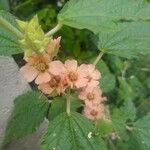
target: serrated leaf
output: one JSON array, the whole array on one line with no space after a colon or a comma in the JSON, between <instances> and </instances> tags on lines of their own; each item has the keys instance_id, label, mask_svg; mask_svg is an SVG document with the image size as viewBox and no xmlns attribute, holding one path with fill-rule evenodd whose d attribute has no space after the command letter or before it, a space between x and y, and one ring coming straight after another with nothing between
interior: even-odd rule
<instances>
[{"instance_id":1,"label":"serrated leaf","mask_svg":"<svg viewBox=\"0 0 150 150\"><path fill-rule=\"evenodd\" d=\"M1 26L0 24L0 55L9 56L13 55L14 54L22 53L23 52L22 49L21 49L17 39L17 37L16 37L11 33L2 27ZM14 26L16 26L16 24L15 17L13 16L9 13L4 11L0 11L0 17L3 17L5 19Z\"/></svg>"},{"instance_id":2,"label":"serrated leaf","mask_svg":"<svg viewBox=\"0 0 150 150\"><path fill-rule=\"evenodd\" d=\"M7 31L5 29L1 29L0 27L0 55L6 56L10 56L14 54L18 54L23 52L19 45L18 41L17 41L16 37L15 37Z\"/></svg>"},{"instance_id":3,"label":"serrated leaf","mask_svg":"<svg viewBox=\"0 0 150 150\"><path fill-rule=\"evenodd\" d=\"M133 135L140 149L141 150L149 150L150 148L150 143L149 145L150 141L150 114L148 114L148 115L138 120L134 125L135 128L134 129L132 132Z\"/></svg>"},{"instance_id":4,"label":"serrated leaf","mask_svg":"<svg viewBox=\"0 0 150 150\"><path fill-rule=\"evenodd\" d=\"M62 113L66 111L66 99L63 97L55 97L52 101L51 106L49 111L48 116L49 121L51 121L57 116ZM81 101L80 101L77 99L71 99L71 111L77 111L78 108L81 107Z\"/></svg>"},{"instance_id":5,"label":"serrated leaf","mask_svg":"<svg viewBox=\"0 0 150 150\"><path fill-rule=\"evenodd\" d=\"M116 81L115 76L110 72L108 66L107 68L107 64L103 61L101 61L103 60L99 61L96 67L97 67L97 68L100 72L101 73L100 86L101 87L103 92L108 92L112 91L115 87Z\"/></svg>"},{"instance_id":6,"label":"serrated leaf","mask_svg":"<svg viewBox=\"0 0 150 150\"><path fill-rule=\"evenodd\" d=\"M101 150L105 149L102 139L98 138L100 139L95 138L93 134L94 132L94 127L89 120L88 120L81 115L77 113L72 113L69 115L65 113L61 114L56 118L51 123L48 128L48 131L44 137L41 144L41 150L63 150L61 149L70 150L96 150L101 149Z\"/></svg>"},{"instance_id":7,"label":"serrated leaf","mask_svg":"<svg viewBox=\"0 0 150 150\"><path fill-rule=\"evenodd\" d=\"M101 50L105 51L105 53L112 54L118 56L124 57L129 59L138 57L139 55L143 55L150 54L150 24L149 22L145 23L141 22L137 22L135 23L128 23L120 24L119 28L116 30L110 32L102 31L99 33L99 37L98 48Z\"/></svg>"},{"instance_id":8,"label":"serrated leaf","mask_svg":"<svg viewBox=\"0 0 150 150\"><path fill-rule=\"evenodd\" d=\"M8 12L3 10L0 10L0 16L4 18L5 19L14 26L15 26L16 28L17 24L15 19L17 18Z\"/></svg>"},{"instance_id":9,"label":"serrated leaf","mask_svg":"<svg viewBox=\"0 0 150 150\"><path fill-rule=\"evenodd\" d=\"M8 121L8 124L6 129L5 138L4 144L10 143L17 140L22 138L29 134L33 133L39 126L44 119L46 115L49 105L49 104L46 97L45 96L41 96L40 93L36 92L28 92L28 93L21 95L16 98L14 102L14 109Z\"/></svg>"},{"instance_id":10,"label":"serrated leaf","mask_svg":"<svg viewBox=\"0 0 150 150\"><path fill-rule=\"evenodd\" d=\"M134 21L142 19L140 20L146 20L150 18L142 12L145 12L145 3L141 0L133 1L135 0L108 0L110 1L102 0L69 0L71 1L67 2L63 9L59 12L58 19L61 24L66 25L77 28L82 29L86 28L96 33L97 32L101 30L113 30L116 26L116 22L123 20L127 20ZM142 9L141 11L142 11L140 14L139 10Z\"/></svg>"}]
</instances>

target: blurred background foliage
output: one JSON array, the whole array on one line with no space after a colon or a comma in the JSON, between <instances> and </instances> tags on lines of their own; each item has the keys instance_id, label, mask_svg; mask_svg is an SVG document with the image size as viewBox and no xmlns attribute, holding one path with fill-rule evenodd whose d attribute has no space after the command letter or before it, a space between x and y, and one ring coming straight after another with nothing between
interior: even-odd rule
<instances>
[{"instance_id":1,"label":"blurred background foliage","mask_svg":"<svg viewBox=\"0 0 150 150\"><path fill-rule=\"evenodd\" d=\"M108 102L110 105L110 109L116 107L121 107L127 99L133 100L137 109L137 118L142 116L148 113L150 106L150 56L140 57L138 59L134 59L130 60L123 58L115 56L105 54L100 62L98 63L97 68L101 68L100 69L102 75L101 86L105 96L106 94L108 98ZM0 0L0 9L6 10L10 12L19 18L23 20L28 20L38 13L39 20L42 27L45 32L46 32L52 28L57 24L57 15L60 10L63 6L66 0L9 0L11 1L5 0ZM99 51L95 43L96 41L94 35L90 31L84 30L79 30L64 26L55 36L62 36L61 46L62 44L61 49L58 57L62 60L69 58L73 58L77 59L80 63L83 62L91 62L88 60L92 60L97 56Z\"/></svg>"}]
</instances>

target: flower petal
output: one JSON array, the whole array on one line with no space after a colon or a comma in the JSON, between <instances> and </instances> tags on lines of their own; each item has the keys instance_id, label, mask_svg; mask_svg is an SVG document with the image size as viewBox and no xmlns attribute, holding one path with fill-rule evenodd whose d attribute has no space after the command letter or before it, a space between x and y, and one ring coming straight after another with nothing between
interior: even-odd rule
<instances>
[{"instance_id":1,"label":"flower petal","mask_svg":"<svg viewBox=\"0 0 150 150\"><path fill-rule=\"evenodd\" d=\"M87 65L88 67L88 73L91 74L93 73L95 69L95 65L91 64Z\"/></svg>"},{"instance_id":2,"label":"flower petal","mask_svg":"<svg viewBox=\"0 0 150 150\"><path fill-rule=\"evenodd\" d=\"M74 84L76 87L77 88L81 88L86 86L88 81L88 79L84 78L80 78L82 79L78 79Z\"/></svg>"},{"instance_id":3,"label":"flower petal","mask_svg":"<svg viewBox=\"0 0 150 150\"><path fill-rule=\"evenodd\" d=\"M56 76L61 74L62 73L66 72L66 70L62 62L60 61L52 61L49 65L49 71L51 74L56 75Z\"/></svg>"},{"instance_id":4,"label":"flower petal","mask_svg":"<svg viewBox=\"0 0 150 150\"><path fill-rule=\"evenodd\" d=\"M47 72L43 72L45 73L40 73L37 77L35 81L36 84L46 83L46 82L50 81L51 77L49 73Z\"/></svg>"},{"instance_id":5,"label":"flower petal","mask_svg":"<svg viewBox=\"0 0 150 150\"><path fill-rule=\"evenodd\" d=\"M95 71L94 69L94 71L91 75L93 79L98 80L99 80L101 76L100 72L96 69Z\"/></svg>"},{"instance_id":6,"label":"flower petal","mask_svg":"<svg viewBox=\"0 0 150 150\"><path fill-rule=\"evenodd\" d=\"M20 72L28 82L32 82L36 77L38 75L38 71L33 67L29 65L24 65L26 66L21 67Z\"/></svg>"},{"instance_id":7,"label":"flower petal","mask_svg":"<svg viewBox=\"0 0 150 150\"><path fill-rule=\"evenodd\" d=\"M83 64L79 66L77 72L79 75L80 76L84 77L88 77L88 73L87 66L86 64Z\"/></svg>"},{"instance_id":8,"label":"flower petal","mask_svg":"<svg viewBox=\"0 0 150 150\"><path fill-rule=\"evenodd\" d=\"M77 61L75 60L66 60L65 63L65 68L66 66L67 70L72 71L76 71L77 69Z\"/></svg>"},{"instance_id":9,"label":"flower petal","mask_svg":"<svg viewBox=\"0 0 150 150\"><path fill-rule=\"evenodd\" d=\"M50 87L49 83L43 83L42 85L41 83L38 87L39 91L40 90L45 94L49 94L54 90Z\"/></svg>"},{"instance_id":10,"label":"flower petal","mask_svg":"<svg viewBox=\"0 0 150 150\"><path fill-rule=\"evenodd\" d=\"M88 87L94 88L95 87L99 85L99 81L94 80L90 80L92 81L88 82Z\"/></svg>"}]
</instances>

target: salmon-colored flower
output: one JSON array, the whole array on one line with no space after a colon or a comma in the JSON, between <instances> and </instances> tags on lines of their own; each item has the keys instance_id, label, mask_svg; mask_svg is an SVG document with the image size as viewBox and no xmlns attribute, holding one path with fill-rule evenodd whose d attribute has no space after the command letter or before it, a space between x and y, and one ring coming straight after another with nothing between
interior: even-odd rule
<instances>
[{"instance_id":1,"label":"salmon-colored flower","mask_svg":"<svg viewBox=\"0 0 150 150\"><path fill-rule=\"evenodd\" d=\"M67 71L68 83L71 87L72 89L75 85L76 88L81 88L86 86L88 81L89 80L85 77L87 77L87 73L84 66L82 65L78 67L77 61L75 60L68 60L66 61L65 62L65 66Z\"/></svg>"},{"instance_id":2,"label":"salmon-colored flower","mask_svg":"<svg viewBox=\"0 0 150 150\"><path fill-rule=\"evenodd\" d=\"M54 91L57 92L58 96L59 95L62 93L64 93L64 92L67 87L67 82L64 77L65 76L56 75L58 76L52 76L51 80L49 82L40 84L38 87L44 94L50 94Z\"/></svg>"},{"instance_id":3,"label":"salmon-colored flower","mask_svg":"<svg viewBox=\"0 0 150 150\"><path fill-rule=\"evenodd\" d=\"M60 47L60 43L61 37L56 38L58 39L52 39L49 44L46 50L46 51L49 55L51 59L55 56L56 56Z\"/></svg>"},{"instance_id":4,"label":"salmon-colored flower","mask_svg":"<svg viewBox=\"0 0 150 150\"><path fill-rule=\"evenodd\" d=\"M47 94L53 93L51 92L55 91L59 94L64 92L67 87L68 83L67 84L66 69L64 65L61 61L52 61L49 65L49 71L51 74L51 80L49 82L40 84L38 88L44 93Z\"/></svg>"},{"instance_id":5,"label":"salmon-colored flower","mask_svg":"<svg viewBox=\"0 0 150 150\"><path fill-rule=\"evenodd\" d=\"M104 117L105 115L104 116L105 110L104 105L102 104L98 105L96 105L91 107L89 106L85 106L84 110L83 111L83 115L89 119L95 121L100 119Z\"/></svg>"},{"instance_id":6,"label":"salmon-colored flower","mask_svg":"<svg viewBox=\"0 0 150 150\"><path fill-rule=\"evenodd\" d=\"M87 106L97 105L101 103L105 100L105 97L102 97L102 92L99 87L93 87L95 88L89 87L85 87L87 88L83 88L80 92L79 95L79 99L83 100Z\"/></svg>"},{"instance_id":7,"label":"salmon-colored flower","mask_svg":"<svg viewBox=\"0 0 150 150\"><path fill-rule=\"evenodd\" d=\"M95 65L91 64L84 64L85 69L86 67L87 72L88 86L93 87L97 86L99 84L99 80L101 76L100 72L96 69L95 70Z\"/></svg>"},{"instance_id":8,"label":"salmon-colored flower","mask_svg":"<svg viewBox=\"0 0 150 150\"><path fill-rule=\"evenodd\" d=\"M21 74L23 75L25 79L29 82L33 81L35 78L35 83L38 84L45 83L49 81L50 81L51 77L48 70L49 68L50 63L49 62L49 57L46 53L42 54L38 54L34 53L33 55L32 53L32 56L26 59L27 63L27 64L20 69Z\"/></svg>"}]
</instances>

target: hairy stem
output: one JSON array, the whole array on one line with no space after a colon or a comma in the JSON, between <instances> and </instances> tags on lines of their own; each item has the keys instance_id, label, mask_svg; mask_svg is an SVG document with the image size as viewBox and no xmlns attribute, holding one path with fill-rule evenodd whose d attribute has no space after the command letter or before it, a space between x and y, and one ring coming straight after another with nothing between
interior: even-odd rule
<instances>
[{"instance_id":1,"label":"hairy stem","mask_svg":"<svg viewBox=\"0 0 150 150\"><path fill-rule=\"evenodd\" d=\"M93 64L96 65L102 57L104 53L102 50L96 58Z\"/></svg>"},{"instance_id":2,"label":"hairy stem","mask_svg":"<svg viewBox=\"0 0 150 150\"><path fill-rule=\"evenodd\" d=\"M1 26L15 35L20 39L22 39L23 38L23 34L16 28L12 25L6 20L1 16L0 17L0 26Z\"/></svg>"},{"instance_id":3,"label":"hairy stem","mask_svg":"<svg viewBox=\"0 0 150 150\"><path fill-rule=\"evenodd\" d=\"M47 36L51 36L59 30L60 30L63 25L59 23L54 27L54 28L44 35Z\"/></svg>"}]
</instances>

